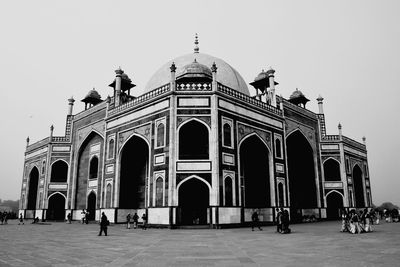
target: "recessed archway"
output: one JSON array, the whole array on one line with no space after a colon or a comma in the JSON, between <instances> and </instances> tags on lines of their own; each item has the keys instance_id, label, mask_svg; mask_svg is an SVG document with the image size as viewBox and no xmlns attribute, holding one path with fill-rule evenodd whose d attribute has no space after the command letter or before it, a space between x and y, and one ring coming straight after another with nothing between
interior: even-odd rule
<instances>
[{"instance_id":1,"label":"recessed archway","mask_svg":"<svg viewBox=\"0 0 400 267\"><path fill-rule=\"evenodd\" d=\"M65 218L65 198L62 194L58 193L53 193L48 199L48 207L47 211L46 216L48 220L64 220Z\"/></svg>"},{"instance_id":2,"label":"recessed archway","mask_svg":"<svg viewBox=\"0 0 400 267\"><path fill-rule=\"evenodd\" d=\"M366 207L365 206L364 189L362 176L362 172L361 168L357 165L355 165L353 169L353 174L352 172L354 189L355 199L355 207L360 208Z\"/></svg>"},{"instance_id":3,"label":"recessed archway","mask_svg":"<svg viewBox=\"0 0 400 267\"><path fill-rule=\"evenodd\" d=\"M341 181L340 168L340 163L336 160L332 158L328 158L323 164L324 170L325 181Z\"/></svg>"},{"instance_id":4,"label":"recessed archway","mask_svg":"<svg viewBox=\"0 0 400 267\"><path fill-rule=\"evenodd\" d=\"M207 126L203 123L197 120L193 119L185 123L179 127L179 159L184 160L205 159L209 159L209 132Z\"/></svg>"},{"instance_id":5,"label":"recessed archway","mask_svg":"<svg viewBox=\"0 0 400 267\"><path fill-rule=\"evenodd\" d=\"M181 183L178 187L179 216L178 220L181 225L203 225L207 224L207 219L209 203L209 188L206 183L206 182L194 177Z\"/></svg>"},{"instance_id":6,"label":"recessed archway","mask_svg":"<svg viewBox=\"0 0 400 267\"><path fill-rule=\"evenodd\" d=\"M87 212L89 212L88 219L89 220L93 220L95 219L96 205L96 195L93 191L88 195L87 202Z\"/></svg>"},{"instance_id":7,"label":"recessed archway","mask_svg":"<svg viewBox=\"0 0 400 267\"><path fill-rule=\"evenodd\" d=\"M102 154L103 146L103 137L96 132L92 131L86 138L83 142L79 149L78 157L77 161L78 163L77 174L77 178L75 184L75 209L87 209L87 197L88 181L91 177L90 176L90 161L94 156L98 157L98 165L101 165L102 160L103 152ZM101 169L101 166L97 167Z\"/></svg>"},{"instance_id":8,"label":"recessed archway","mask_svg":"<svg viewBox=\"0 0 400 267\"><path fill-rule=\"evenodd\" d=\"M121 151L120 162L120 175L119 198L119 208L132 209L145 208L146 200L146 182L149 166L149 147L146 141L142 138L136 135L134 135L125 143Z\"/></svg>"},{"instance_id":9,"label":"recessed archway","mask_svg":"<svg viewBox=\"0 0 400 267\"><path fill-rule=\"evenodd\" d=\"M37 197L37 193L39 178L39 172L37 168L38 167L33 167L29 175L29 181L28 198L27 209L30 210L35 210L36 208Z\"/></svg>"},{"instance_id":10,"label":"recessed archway","mask_svg":"<svg viewBox=\"0 0 400 267\"><path fill-rule=\"evenodd\" d=\"M243 206L249 208L263 208L271 206L270 185L270 181L269 152L268 148L258 135L253 134L243 140L239 145L240 161L240 174L244 182L244 189L242 192Z\"/></svg>"},{"instance_id":11,"label":"recessed archway","mask_svg":"<svg viewBox=\"0 0 400 267\"><path fill-rule=\"evenodd\" d=\"M326 196L327 208L327 218L331 220L335 220L340 218L340 211L343 207L343 198L341 194L336 191L332 191Z\"/></svg>"},{"instance_id":12,"label":"recessed archway","mask_svg":"<svg viewBox=\"0 0 400 267\"><path fill-rule=\"evenodd\" d=\"M309 142L303 134L298 130L296 130L287 137L286 141L287 147L289 186L289 190L291 213L291 220L301 220L301 209L313 208L317 208L317 191L315 179L314 157L312 148Z\"/></svg>"},{"instance_id":13,"label":"recessed archway","mask_svg":"<svg viewBox=\"0 0 400 267\"><path fill-rule=\"evenodd\" d=\"M68 170L68 165L65 161L61 160L58 160L52 164L51 169L51 177L50 181L53 182L58 182L63 183L67 182Z\"/></svg>"}]
</instances>

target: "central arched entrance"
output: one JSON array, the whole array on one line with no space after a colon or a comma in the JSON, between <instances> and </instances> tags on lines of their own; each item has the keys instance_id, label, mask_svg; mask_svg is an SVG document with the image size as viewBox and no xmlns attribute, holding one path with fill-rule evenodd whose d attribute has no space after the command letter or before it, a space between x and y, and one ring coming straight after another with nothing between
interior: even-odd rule
<instances>
[{"instance_id":1,"label":"central arched entrance","mask_svg":"<svg viewBox=\"0 0 400 267\"><path fill-rule=\"evenodd\" d=\"M353 178L355 198L355 205L357 208L361 208L365 207L364 191L362 175L362 171L360 167L357 165L355 165L353 169Z\"/></svg>"},{"instance_id":2,"label":"central arched entrance","mask_svg":"<svg viewBox=\"0 0 400 267\"><path fill-rule=\"evenodd\" d=\"M265 208L271 206L270 187L269 154L269 150L261 139L256 135L252 135L244 140L240 145L240 174L244 181L244 193L242 190L242 194L244 198L243 206L249 208Z\"/></svg>"},{"instance_id":3,"label":"central arched entrance","mask_svg":"<svg viewBox=\"0 0 400 267\"><path fill-rule=\"evenodd\" d=\"M29 177L29 185L28 198L27 209L30 210L36 210L37 194L38 184L39 176L39 172L37 168L35 166L31 171Z\"/></svg>"},{"instance_id":4,"label":"central arched entrance","mask_svg":"<svg viewBox=\"0 0 400 267\"><path fill-rule=\"evenodd\" d=\"M327 205L327 219L332 220L336 220L340 218L340 211L343 207L343 199L342 195L335 191L332 191L334 192L330 192L326 197Z\"/></svg>"},{"instance_id":5,"label":"central arched entrance","mask_svg":"<svg viewBox=\"0 0 400 267\"><path fill-rule=\"evenodd\" d=\"M191 178L179 186L179 194L178 198L179 204L179 221L181 225L203 225L207 224L207 218L209 203L209 190L208 186L204 182L199 179L195 178Z\"/></svg>"},{"instance_id":6,"label":"central arched entrance","mask_svg":"<svg viewBox=\"0 0 400 267\"><path fill-rule=\"evenodd\" d=\"M145 208L146 196L146 180L149 166L149 150L148 145L142 137L134 136L129 139L122 149L121 156L120 181L119 208L128 209L132 209Z\"/></svg>"},{"instance_id":7,"label":"central arched entrance","mask_svg":"<svg viewBox=\"0 0 400 267\"><path fill-rule=\"evenodd\" d=\"M93 191L89 194L87 204L87 211L89 212L88 219L89 220L93 220L95 219L96 205L96 195Z\"/></svg>"},{"instance_id":8,"label":"central arched entrance","mask_svg":"<svg viewBox=\"0 0 400 267\"><path fill-rule=\"evenodd\" d=\"M54 193L56 194L51 195L48 200L48 209L46 215L48 216L46 216L48 220L64 220L65 218L65 197L63 196L59 193Z\"/></svg>"},{"instance_id":9,"label":"central arched entrance","mask_svg":"<svg viewBox=\"0 0 400 267\"><path fill-rule=\"evenodd\" d=\"M317 191L315 179L315 173L313 151L311 145L305 137L300 131L296 130L287 137L287 155L289 182L291 217L291 221L301 221L302 209L317 208Z\"/></svg>"}]
</instances>

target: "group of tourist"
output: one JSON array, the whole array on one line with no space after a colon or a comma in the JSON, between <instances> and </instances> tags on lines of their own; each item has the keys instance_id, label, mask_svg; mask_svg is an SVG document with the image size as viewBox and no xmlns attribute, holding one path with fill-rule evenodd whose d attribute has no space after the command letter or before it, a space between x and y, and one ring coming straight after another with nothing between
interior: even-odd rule
<instances>
[{"instance_id":1,"label":"group of tourist","mask_svg":"<svg viewBox=\"0 0 400 267\"><path fill-rule=\"evenodd\" d=\"M291 230L289 227L290 218L288 210L286 210L282 208L276 208L276 216L277 232L283 234L287 234L291 232ZM258 227L259 230L262 230L259 220L259 216L257 212L258 211L253 211L251 218L252 219L252 223L251 227L253 232L255 227Z\"/></svg>"},{"instance_id":2,"label":"group of tourist","mask_svg":"<svg viewBox=\"0 0 400 267\"><path fill-rule=\"evenodd\" d=\"M372 226L374 223L375 218L376 220L375 212L372 210L368 211L367 207L365 209L361 211L357 211L354 209L350 210L348 213L344 210L342 210L342 214L341 215L342 221L341 232L348 232L354 234L360 234L366 232L371 232L372 230Z\"/></svg>"},{"instance_id":3,"label":"group of tourist","mask_svg":"<svg viewBox=\"0 0 400 267\"><path fill-rule=\"evenodd\" d=\"M1 212L0 210L0 221L1 225L6 224L8 223L8 219L11 219L15 217L16 216L12 213L14 212L9 212L5 211Z\"/></svg>"},{"instance_id":4,"label":"group of tourist","mask_svg":"<svg viewBox=\"0 0 400 267\"><path fill-rule=\"evenodd\" d=\"M81 223L84 224L88 224L89 220L89 211L84 209L83 209L81 213Z\"/></svg>"},{"instance_id":5,"label":"group of tourist","mask_svg":"<svg viewBox=\"0 0 400 267\"><path fill-rule=\"evenodd\" d=\"M138 226L138 223L139 217L137 213L135 211L134 215L128 214L126 218L127 220L126 228L129 229L131 228L131 223L133 223L133 227L135 230ZM147 217L145 213L141 216L143 222L142 229L145 230L147 229Z\"/></svg>"},{"instance_id":6,"label":"group of tourist","mask_svg":"<svg viewBox=\"0 0 400 267\"><path fill-rule=\"evenodd\" d=\"M282 208L276 208L276 213L277 213L276 217L277 225L277 230L276 230L278 233L287 234L291 232L291 230L289 227L290 218L288 210L286 210Z\"/></svg>"}]
</instances>

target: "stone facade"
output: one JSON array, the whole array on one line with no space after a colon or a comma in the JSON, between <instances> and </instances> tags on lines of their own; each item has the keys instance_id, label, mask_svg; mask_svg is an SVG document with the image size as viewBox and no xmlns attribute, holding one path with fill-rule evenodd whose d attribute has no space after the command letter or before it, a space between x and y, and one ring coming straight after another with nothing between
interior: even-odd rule
<instances>
[{"instance_id":1,"label":"stone facade","mask_svg":"<svg viewBox=\"0 0 400 267\"><path fill-rule=\"evenodd\" d=\"M27 144L21 192L20 210L28 217L40 217L44 219L64 219L69 212L76 219L80 219L82 209L88 209L91 219L99 219L101 212L105 212L112 223L124 222L128 213L148 214L148 224L167 227L186 225L206 225L212 227L244 225L251 221L251 213L256 209L265 223L274 221L276 207L289 209L292 220L301 220L308 216L324 219L337 217L339 208L363 208L372 206L366 146L342 135L340 127L339 135L326 135L321 98L319 114L305 108L304 96L297 90L295 98L285 99L275 95L274 71L262 72L252 84L261 93L251 97L240 76L240 82L229 80L240 75L224 61L195 51L194 55L186 55L175 60L167 70L157 71L150 84L159 84L158 88L149 88L139 97L130 96L130 89L135 86L120 68L113 83L113 97L103 101L89 97L97 96L92 90L84 100L86 109L78 114L72 115L73 98L70 103L65 136L57 137L50 132L50 136L33 144ZM209 62L217 62L208 67Z\"/></svg>"}]
</instances>

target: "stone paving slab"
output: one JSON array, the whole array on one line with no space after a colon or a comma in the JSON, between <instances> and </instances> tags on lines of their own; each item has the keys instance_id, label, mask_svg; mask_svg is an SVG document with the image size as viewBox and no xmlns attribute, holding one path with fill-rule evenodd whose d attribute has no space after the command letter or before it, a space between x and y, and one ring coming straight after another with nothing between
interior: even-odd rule
<instances>
[{"instance_id":1,"label":"stone paving slab","mask_svg":"<svg viewBox=\"0 0 400 267\"><path fill-rule=\"evenodd\" d=\"M17 221L9 221L9 225L0 225L0 266L161 266L342 266L400 266L400 223L383 223L374 227L374 233L355 235L339 232L341 222L326 222L292 225L293 234L283 235L275 232L276 227L264 227L262 231L252 231L248 228L242 228L215 230L205 229L182 229L178 230L160 229L127 229L122 225L113 225L109 227L109 236L97 236L100 227L95 224L84 225L77 223L68 224L62 223L18 225Z\"/></svg>"}]
</instances>

